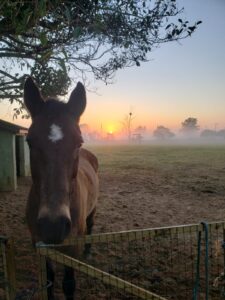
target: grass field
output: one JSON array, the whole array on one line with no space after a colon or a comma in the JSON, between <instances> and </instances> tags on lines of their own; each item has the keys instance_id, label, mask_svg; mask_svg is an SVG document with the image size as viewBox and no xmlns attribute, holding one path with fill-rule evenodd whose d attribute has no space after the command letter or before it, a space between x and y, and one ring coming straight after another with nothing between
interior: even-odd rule
<instances>
[{"instance_id":1,"label":"grass field","mask_svg":"<svg viewBox=\"0 0 225 300\"><path fill-rule=\"evenodd\" d=\"M225 206L225 146L174 146L139 145L135 146L96 146L88 147L98 156L100 168L101 187L100 202L104 209L105 214L107 214L107 206L118 207L117 214L126 219L126 207L130 214L129 218L138 220L136 225L143 227L162 226L198 222L202 219L215 220L224 219L225 213L221 208ZM134 226L129 222L124 222L121 226L127 229ZM112 225L106 230L120 229L114 222L114 229ZM121 205L125 205L124 210L120 210ZM140 213L140 221L138 216ZM148 217L144 216L148 213Z\"/></svg>"},{"instance_id":2,"label":"grass field","mask_svg":"<svg viewBox=\"0 0 225 300\"><path fill-rule=\"evenodd\" d=\"M197 146L185 145L181 146L153 145L117 145L89 146L85 146L95 153L99 160L100 168L104 170L108 168L112 168L112 171L119 169L128 167L132 169L144 169L152 167L163 170L168 169L174 169L177 165L185 167L186 166L204 166L207 168L219 168L224 166L225 171L225 146Z\"/></svg>"}]
</instances>

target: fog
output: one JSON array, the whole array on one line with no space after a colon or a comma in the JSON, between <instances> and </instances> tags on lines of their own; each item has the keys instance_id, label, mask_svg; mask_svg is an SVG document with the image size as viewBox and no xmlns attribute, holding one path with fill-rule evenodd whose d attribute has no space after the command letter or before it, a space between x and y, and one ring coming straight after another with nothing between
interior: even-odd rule
<instances>
[{"instance_id":1,"label":"fog","mask_svg":"<svg viewBox=\"0 0 225 300\"><path fill-rule=\"evenodd\" d=\"M214 146L225 145L225 139L223 138L204 138L200 137L194 138L188 138L178 137L170 139L159 139L152 137L153 138L148 138L140 140L135 140L133 139L129 140L125 138L123 139L93 139L95 140L89 139L84 139L84 144L87 145L131 145L129 146L136 145L166 145L175 146L182 145L199 146L197 145Z\"/></svg>"}]
</instances>

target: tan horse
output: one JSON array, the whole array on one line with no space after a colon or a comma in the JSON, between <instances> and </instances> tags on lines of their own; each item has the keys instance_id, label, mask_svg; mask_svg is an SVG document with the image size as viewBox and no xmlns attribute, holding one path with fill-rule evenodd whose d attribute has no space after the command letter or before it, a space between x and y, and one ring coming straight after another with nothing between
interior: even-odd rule
<instances>
[{"instance_id":1,"label":"tan horse","mask_svg":"<svg viewBox=\"0 0 225 300\"><path fill-rule=\"evenodd\" d=\"M32 121L27 137L27 141L30 148L30 157L32 180L32 184L27 203L26 214L27 220L33 243L40 241L47 243L61 243L69 236L77 236L91 233L98 194L99 186L97 171L98 167L98 162L96 157L90 152L81 148L82 142L82 138L79 126L79 119L86 106L86 93L83 85L79 82L71 94L67 104L54 99L43 99L39 90L30 77L25 81L24 92L24 98L25 104L31 115ZM63 288L66 299L74 299L75 285L74 272L72 268L65 267L65 271L63 283ZM48 260L47 265L47 276L50 281L54 282L54 273L50 262ZM48 299L54 299L53 287L48 290Z\"/></svg>"}]
</instances>

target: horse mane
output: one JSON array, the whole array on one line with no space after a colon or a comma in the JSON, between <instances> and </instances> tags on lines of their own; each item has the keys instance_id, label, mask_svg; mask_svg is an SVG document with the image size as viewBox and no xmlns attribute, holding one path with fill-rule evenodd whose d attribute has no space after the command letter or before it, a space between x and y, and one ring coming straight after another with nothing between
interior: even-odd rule
<instances>
[{"instance_id":1,"label":"horse mane","mask_svg":"<svg viewBox=\"0 0 225 300\"><path fill-rule=\"evenodd\" d=\"M97 173L98 169L98 161L95 155L94 155L89 151L83 148L81 148L80 151L81 155L87 159L92 166L96 173Z\"/></svg>"}]
</instances>

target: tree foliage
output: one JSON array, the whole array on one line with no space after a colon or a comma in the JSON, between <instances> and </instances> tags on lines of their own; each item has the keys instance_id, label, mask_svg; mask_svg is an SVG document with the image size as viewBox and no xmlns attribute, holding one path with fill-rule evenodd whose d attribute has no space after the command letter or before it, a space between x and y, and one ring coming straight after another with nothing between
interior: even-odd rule
<instances>
[{"instance_id":1,"label":"tree foliage","mask_svg":"<svg viewBox=\"0 0 225 300\"><path fill-rule=\"evenodd\" d=\"M186 119L185 119L183 123L182 121L182 127L181 131L185 134L192 134L196 133L199 129L199 125L197 124L198 122L197 118L190 117Z\"/></svg>"},{"instance_id":2,"label":"tree foliage","mask_svg":"<svg viewBox=\"0 0 225 300\"><path fill-rule=\"evenodd\" d=\"M176 135L172 132L171 132L169 128L162 126L158 126L154 131L153 133L154 137L155 137L162 140L169 139L175 136Z\"/></svg>"},{"instance_id":3,"label":"tree foliage","mask_svg":"<svg viewBox=\"0 0 225 300\"><path fill-rule=\"evenodd\" d=\"M218 135L217 131L208 129L206 129L202 131L200 135L201 137L206 138L213 138L218 136Z\"/></svg>"},{"instance_id":4,"label":"tree foliage","mask_svg":"<svg viewBox=\"0 0 225 300\"><path fill-rule=\"evenodd\" d=\"M190 36L201 22L190 25L188 21L178 18L183 11L177 7L176 0L145 0L141 1L135 0L83 0L69 1L53 0L49 1L43 0L17 1L9 0L2 0L0 6L0 98L20 102L24 80L27 75L32 75L45 95L65 95L71 82L71 74L75 77L84 77L89 73L93 74L96 79L100 79L107 83L110 82L116 70L134 65L139 66L141 62L147 61L149 51L163 43L180 40Z\"/></svg>"},{"instance_id":5,"label":"tree foliage","mask_svg":"<svg viewBox=\"0 0 225 300\"><path fill-rule=\"evenodd\" d=\"M145 134L147 130L146 126L139 125L139 126L135 128L134 133L139 134Z\"/></svg>"},{"instance_id":6,"label":"tree foliage","mask_svg":"<svg viewBox=\"0 0 225 300\"><path fill-rule=\"evenodd\" d=\"M221 130L218 131L218 136L225 139L225 129L223 129Z\"/></svg>"},{"instance_id":7,"label":"tree foliage","mask_svg":"<svg viewBox=\"0 0 225 300\"><path fill-rule=\"evenodd\" d=\"M221 138L225 139L225 129L222 129L218 131L214 130L206 129L202 131L200 135L201 137L206 138Z\"/></svg>"}]
</instances>

